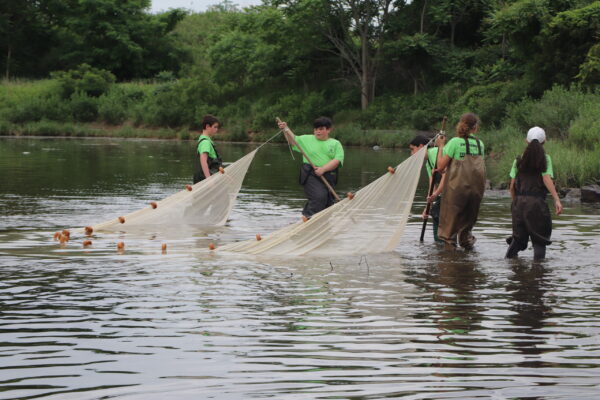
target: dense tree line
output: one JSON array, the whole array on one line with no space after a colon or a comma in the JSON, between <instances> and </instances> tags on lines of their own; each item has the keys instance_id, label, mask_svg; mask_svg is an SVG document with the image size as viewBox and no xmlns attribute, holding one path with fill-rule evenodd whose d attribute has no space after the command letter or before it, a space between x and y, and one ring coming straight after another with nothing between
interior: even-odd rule
<instances>
[{"instance_id":1,"label":"dense tree line","mask_svg":"<svg viewBox=\"0 0 600 400\"><path fill-rule=\"evenodd\" d=\"M124 97L138 99L140 109L151 110L145 116L131 108L130 113L114 120L121 123L123 118L148 126L188 126L203 112L212 112L255 130L271 125L274 114L285 116L292 122L300 123L316 114L337 115L339 121L354 121L365 127L389 128L403 125L426 130L439 121L440 115L469 109L479 113L487 124L499 124L506 115L507 106L528 97L538 98L554 85L576 85L582 90L593 91L600 81L600 1L576 0L264 0L262 5L241 10L227 0L200 14L176 9L156 15L149 13L150 0L5 0L0 3L0 64L6 77L33 78L76 76L108 76L106 92L75 90L76 101L91 102L82 96L111 95L116 109L127 105L107 88L112 81L151 80L158 86ZM59 74L52 71L79 71Z\"/></svg>"}]
</instances>

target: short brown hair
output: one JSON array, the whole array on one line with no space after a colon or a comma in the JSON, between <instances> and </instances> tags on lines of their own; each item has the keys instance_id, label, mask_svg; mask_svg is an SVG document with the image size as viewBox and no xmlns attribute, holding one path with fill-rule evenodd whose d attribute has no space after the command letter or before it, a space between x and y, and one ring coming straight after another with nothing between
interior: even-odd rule
<instances>
[{"instance_id":1,"label":"short brown hair","mask_svg":"<svg viewBox=\"0 0 600 400\"><path fill-rule=\"evenodd\" d=\"M211 115L205 115L203 118L202 123L202 127L203 131L208 126L212 126L216 123L218 123L220 127L221 124L219 120L215 117Z\"/></svg>"}]
</instances>

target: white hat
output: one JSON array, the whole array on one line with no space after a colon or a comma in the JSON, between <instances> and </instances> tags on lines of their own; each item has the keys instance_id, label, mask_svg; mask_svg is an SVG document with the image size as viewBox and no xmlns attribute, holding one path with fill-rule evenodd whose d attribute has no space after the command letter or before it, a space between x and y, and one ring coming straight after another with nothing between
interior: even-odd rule
<instances>
[{"instance_id":1,"label":"white hat","mask_svg":"<svg viewBox=\"0 0 600 400\"><path fill-rule=\"evenodd\" d=\"M528 143L534 140L539 140L537 141L541 143L545 142L546 138L545 131L541 128L537 126L530 128L527 134L527 141Z\"/></svg>"}]
</instances>

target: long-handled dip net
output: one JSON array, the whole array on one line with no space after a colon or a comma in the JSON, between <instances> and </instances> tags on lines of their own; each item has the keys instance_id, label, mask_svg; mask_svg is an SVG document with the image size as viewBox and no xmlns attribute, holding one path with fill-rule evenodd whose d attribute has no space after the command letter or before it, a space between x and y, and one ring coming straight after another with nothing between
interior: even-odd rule
<instances>
[{"instance_id":1,"label":"long-handled dip net","mask_svg":"<svg viewBox=\"0 0 600 400\"><path fill-rule=\"evenodd\" d=\"M256 239L239 242L218 247L218 252L236 252L252 254L287 255L302 255L307 254L321 256L364 254L392 251L399 243L409 216L427 147L425 146L394 169L390 168L387 173L354 194L350 194L341 201L315 215L306 222L299 222L283 228L263 238L257 235Z\"/></svg>"},{"instance_id":2,"label":"long-handled dip net","mask_svg":"<svg viewBox=\"0 0 600 400\"><path fill-rule=\"evenodd\" d=\"M208 178L193 185L186 185L185 189L160 201L152 202L146 207L131 213L84 229L96 231L114 231L148 227L175 228L183 225L204 227L211 226L221 226L225 224L234 205L238 193L247 171L259 147L243 157Z\"/></svg>"}]
</instances>

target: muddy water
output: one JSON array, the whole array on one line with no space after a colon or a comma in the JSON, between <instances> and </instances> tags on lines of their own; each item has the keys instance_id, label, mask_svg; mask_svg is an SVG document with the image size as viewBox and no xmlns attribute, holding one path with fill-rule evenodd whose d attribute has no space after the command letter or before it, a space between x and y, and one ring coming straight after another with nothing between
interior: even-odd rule
<instances>
[{"instance_id":1,"label":"muddy water","mask_svg":"<svg viewBox=\"0 0 600 400\"><path fill-rule=\"evenodd\" d=\"M423 245L418 241L425 186L419 188L405 237L395 252L369 257L276 259L211 255L204 251L207 241L232 241L266 233L298 219L304 196L297 184L297 169L286 146L263 147L252 164L228 226L208 232L186 231L95 235L92 247L83 250L80 237L61 248L52 239L52 232L66 227L90 225L132 211L179 190L190 181L190 143L104 139L4 139L0 139L0 399L31 398L68 399L199 399L273 398L277 399L388 398L425 399L453 398L594 399L600 395L600 209L566 203L564 215L554 219L553 243L543 264L531 264L531 249L514 261L504 261L505 238L510 231L509 200L498 193L486 196L475 233L478 238L475 252L448 254L432 243L430 230ZM406 157L407 152L350 148L338 187L341 193L363 186ZM250 150L252 146L220 144L226 161L233 161ZM125 252L116 253L116 241L126 242ZM161 243L168 243L167 254L161 254Z\"/></svg>"}]
</instances>

